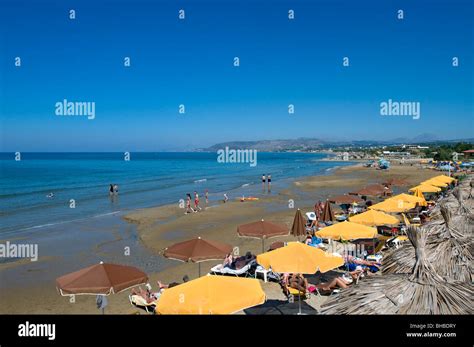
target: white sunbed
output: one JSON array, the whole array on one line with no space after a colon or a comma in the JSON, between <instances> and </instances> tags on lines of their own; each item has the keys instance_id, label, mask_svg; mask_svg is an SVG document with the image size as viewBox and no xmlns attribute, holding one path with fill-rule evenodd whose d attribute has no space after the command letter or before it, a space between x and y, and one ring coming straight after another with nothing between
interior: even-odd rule
<instances>
[{"instance_id":1,"label":"white sunbed","mask_svg":"<svg viewBox=\"0 0 474 347\"><path fill-rule=\"evenodd\" d=\"M149 303L141 296L139 295L129 295L129 300L132 306L133 306L145 309L146 313L153 313L157 303L157 301L156 301Z\"/></svg>"},{"instance_id":2,"label":"white sunbed","mask_svg":"<svg viewBox=\"0 0 474 347\"><path fill-rule=\"evenodd\" d=\"M253 260L240 269L238 270L232 269L228 267L224 267L221 263L211 268L210 272L211 274L230 275L240 276L241 275L246 275L250 269L253 264L255 264L255 260Z\"/></svg>"}]
</instances>

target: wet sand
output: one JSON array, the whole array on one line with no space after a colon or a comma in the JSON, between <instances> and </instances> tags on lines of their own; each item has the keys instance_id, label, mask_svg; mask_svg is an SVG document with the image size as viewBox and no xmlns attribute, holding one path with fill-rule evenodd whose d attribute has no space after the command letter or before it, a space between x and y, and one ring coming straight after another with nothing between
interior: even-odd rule
<instances>
[{"instance_id":1,"label":"wet sand","mask_svg":"<svg viewBox=\"0 0 474 347\"><path fill-rule=\"evenodd\" d=\"M238 225L263 219L287 225L289 230L297 207L304 212L311 211L316 200L323 200L329 196L341 194L363 187L368 184L382 182L390 178L403 178L412 186L422 181L440 174L439 172L412 166L393 165L389 170L377 170L373 168L365 168L359 165L339 168L324 176L314 176L296 180L288 188L268 195L258 201L241 202L234 199L226 203L216 202L206 207L203 200L201 205L205 208L202 212L185 215L184 210L177 205L169 205L135 211L124 216L124 220L135 225L141 245L157 256L166 247L177 242L200 236L204 238L228 243L239 248L241 255L250 250L254 255L262 252L262 244L260 240L248 238L240 238L236 232ZM95 296L76 296L76 303L70 303L68 297L60 297L56 290L54 281L45 282L38 279L38 283L27 287L3 286L0 295L0 313L49 313L72 314L99 313L95 306ZM168 261L165 269L161 271L148 271L151 285L155 288L157 279L165 283L182 281L182 276L187 275L192 279L198 277L198 265L172 261ZM145 313L131 306L128 300L128 292L109 296L109 305L106 313ZM285 299L279 286L275 283L262 283L268 299ZM274 241L295 241L293 236L285 236L265 240L265 249ZM24 273L35 270L35 266L27 262L14 265ZM202 275L207 273L211 267L220 261L201 262ZM55 268L61 260L51 257L45 260L46 267ZM309 303L318 307L324 299L312 297ZM0 279L7 266L11 269L12 265L2 264L0 268ZM77 263L77 269L90 265L85 259L83 264ZM409 186L396 189L394 193L408 190ZM44 269L35 271L35 276L41 277L41 271L48 271ZM294 208L290 208L289 200L294 201Z\"/></svg>"}]
</instances>

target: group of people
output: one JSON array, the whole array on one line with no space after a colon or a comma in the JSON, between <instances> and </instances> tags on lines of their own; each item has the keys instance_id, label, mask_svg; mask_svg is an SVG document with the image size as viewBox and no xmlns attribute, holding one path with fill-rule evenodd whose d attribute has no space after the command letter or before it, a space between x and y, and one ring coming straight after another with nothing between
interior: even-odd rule
<instances>
[{"instance_id":1,"label":"group of people","mask_svg":"<svg viewBox=\"0 0 474 347\"><path fill-rule=\"evenodd\" d=\"M344 256L346 272L342 274L338 274L330 279L324 280L320 280L318 284L309 284L308 279L299 273L290 274L285 272L281 277L280 283L286 295L290 295L289 289L292 288L297 290L302 293L318 291L321 294L329 294L335 289L343 289L348 287L353 283L357 282L361 277L370 276L375 272L379 271L381 264L374 261L369 261L349 255Z\"/></svg>"},{"instance_id":2,"label":"group of people","mask_svg":"<svg viewBox=\"0 0 474 347\"><path fill-rule=\"evenodd\" d=\"M202 209L199 204L200 204L199 195L196 190L195 192L194 190L194 208L190 205L192 205L192 198L190 193L186 193L186 207L185 214L191 213L200 212ZM208 191L206 188L205 195L206 204L208 204L209 200Z\"/></svg>"},{"instance_id":3,"label":"group of people","mask_svg":"<svg viewBox=\"0 0 474 347\"><path fill-rule=\"evenodd\" d=\"M265 185L267 182L267 191L270 192L271 190L271 183L272 177L271 179L271 174L266 174L268 175L263 174L262 177L262 190L265 191Z\"/></svg>"}]
</instances>

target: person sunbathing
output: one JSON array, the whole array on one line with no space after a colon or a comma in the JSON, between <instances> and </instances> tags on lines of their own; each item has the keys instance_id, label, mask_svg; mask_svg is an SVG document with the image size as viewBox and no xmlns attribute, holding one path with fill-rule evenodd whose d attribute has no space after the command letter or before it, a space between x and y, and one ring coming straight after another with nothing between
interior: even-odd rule
<instances>
[{"instance_id":1,"label":"person sunbathing","mask_svg":"<svg viewBox=\"0 0 474 347\"><path fill-rule=\"evenodd\" d=\"M139 286L137 291L134 287L131 291L131 296L136 295L141 297L147 302L145 303L150 303L154 302L158 299L155 295L155 293L152 293L150 289L152 287L147 287L147 289L145 290L144 290L140 287Z\"/></svg>"},{"instance_id":2,"label":"person sunbathing","mask_svg":"<svg viewBox=\"0 0 474 347\"><path fill-rule=\"evenodd\" d=\"M302 274L294 274L284 273L281 280L281 284L283 288L284 293L288 296L290 294L289 292L289 288L297 289L299 292L306 293L306 291L308 287L308 283L307 281Z\"/></svg>"},{"instance_id":3,"label":"person sunbathing","mask_svg":"<svg viewBox=\"0 0 474 347\"><path fill-rule=\"evenodd\" d=\"M225 258L223 263L222 266L223 267L231 267L232 263L234 262L234 258L232 254L230 252Z\"/></svg>"},{"instance_id":4,"label":"person sunbathing","mask_svg":"<svg viewBox=\"0 0 474 347\"><path fill-rule=\"evenodd\" d=\"M381 265L382 264L375 262L377 261L369 261L356 257L349 255L345 255L344 258L346 264L364 265L369 267L374 266L378 268L379 269Z\"/></svg>"},{"instance_id":5,"label":"person sunbathing","mask_svg":"<svg viewBox=\"0 0 474 347\"><path fill-rule=\"evenodd\" d=\"M334 289L339 288L344 289L346 288L351 284L346 280L341 277L335 277L330 281L322 283L316 285L312 285L307 289L311 292L317 289L320 289L326 292L330 292Z\"/></svg>"}]
</instances>

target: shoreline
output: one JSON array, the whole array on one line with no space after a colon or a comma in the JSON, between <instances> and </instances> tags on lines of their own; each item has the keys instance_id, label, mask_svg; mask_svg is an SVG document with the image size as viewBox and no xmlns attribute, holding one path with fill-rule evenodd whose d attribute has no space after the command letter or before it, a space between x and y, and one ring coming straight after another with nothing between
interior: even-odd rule
<instances>
[{"instance_id":1,"label":"shoreline","mask_svg":"<svg viewBox=\"0 0 474 347\"><path fill-rule=\"evenodd\" d=\"M152 254L149 276L151 285L155 288L157 278L165 283L174 282L181 282L183 276L187 275L192 279L197 277L197 265L168 260L161 257L160 252L166 247L174 243L199 236L209 239L227 243L239 248L241 254L250 251L255 254L261 253L261 242L255 239L239 238L236 232L238 225L262 219L286 224L290 230L296 208L300 208L302 212L311 211L315 202L328 196L342 194L370 183L379 182L389 177L405 178L414 185L422 180L438 175L437 171L427 170L417 166L394 166L387 172L364 167L359 163L335 168L326 173L292 179L287 187L264 197L257 201L240 202L233 199L227 203L211 204L201 212L187 215L175 204L151 207L132 211L119 217L124 223L134 227L136 231L136 242ZM30 287L18 287L7 285L0 294L0 310L4 313L98 313L94 303L94 298L89 296L81 296L74 305L69 303L69 299L58 295L54 287L54 280L43 280ZM109 313L123 313L138 312L130 304L127 297L129 293L125 292L111 296ZM39 271L35 265L22 264L17 267L17 271L36 276L46 275L47 267ZM273 297L280 295L279 290L273 283L262 283L263 288ZM295 241L293 236L282 236L264 241L266 249L273 241ZM219 261L208 261L201 264L203 275ZM32 293L38 300L33 303L14 299L21 295L31 297ZM72 271L90 265L90 258L83 259ZM51 258L45 261L46 265L53 266L62 259ZM130 263L130 258L117 256L118 263ZM294 200L294 208L288 208L288 199ZM0 278L4 270L0 265ZM156 268L158 260L161 265Z\"/></svg>"}]
</instances>

